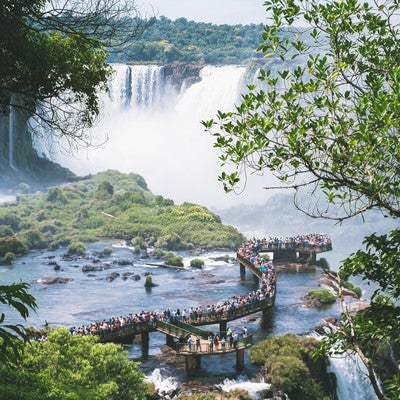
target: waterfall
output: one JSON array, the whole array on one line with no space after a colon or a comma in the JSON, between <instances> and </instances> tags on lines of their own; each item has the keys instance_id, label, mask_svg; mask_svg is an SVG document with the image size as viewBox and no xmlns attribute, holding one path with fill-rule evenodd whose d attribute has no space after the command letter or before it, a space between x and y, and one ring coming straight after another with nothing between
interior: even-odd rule
<instances>
[{"instance_id":1,"label":"waterfall","mask_svg":"<svg viewBox=\"0 0 400 400\"><path fill-rule=\"evenodd\" d=\"M70 169L78 175L92 174L108 169L113 169L128 173L133 172L143 176L152 192L174 200L177 204L187 201L204 205L210 207L215 206L221 208L244 201L233 193L226 195L217 177L221 173L219 153L213 146L214 138L204 130L201 121L216 117L217 110L230 111L239 103L241 95L246 88L244 81L246 67L233 65L225 66L206 66L201 69L199 82L189 85L184 85L180 88L175 87L165 79L162 66L114 64L115 73L111 81L109 94L103 96L103 116L99 124L93 129L92 134L100 143L107 136L109 141L99 147L84 149L73 158L62 155L45 154L51 159ZM264 202L266 197L262 188L267 183L264 179L254 183L256 190L252 193L246 193L253 203Z\"/></svg>"},{"instance_id":2,"label":"waterfall","mask_svg":"<svg viewBox=\"0 0 400 400\"><path fill-rule=\"evenodd\" d=\"M330 364L327 371L335 374L337 381L337 394L339 400L346 400L350 399L359 400L377 400L377 397L368 378L366 368L357 354L347 352L343 356L329 357Z\"/></svg>"},{"instance_id":3,"label":"waterfall","mask_svg":"<svg viewBox=\"0 0 400 400\"><path fill-rule=\"evenodd\" d=\"M332 373L336 376L337 388L336 393L339 400L347 400L351 399L356 400L378 400L367 374L367 370L364 364L356 353L348 351L341 355L329 357L329 364L327 369L328 373ZM320 341L324 336L314 330L308 335ZM331 332L334 327L326 326L322 328L327 334Z\"/></svg>"}]
</instances>

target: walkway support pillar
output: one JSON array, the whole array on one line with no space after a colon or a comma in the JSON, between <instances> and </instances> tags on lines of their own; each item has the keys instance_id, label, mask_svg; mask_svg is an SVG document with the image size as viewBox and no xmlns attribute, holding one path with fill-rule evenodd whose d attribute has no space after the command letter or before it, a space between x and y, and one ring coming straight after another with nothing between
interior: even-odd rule
<instances>
[{"instance_id":1,"label":"walkway support pillar","mask_svg":"<svg viewBox=\"0 0 400 400\"><path fill-rule=\"evenodd\" d=\"M221 321L220 324L220 338L224 337L225 339L226 337L227 325L227 321Z\"/></svg>"},{"instance_id":2,"label":"walkway support pillar","mask_svg":"<svg viewBox=\"0 0 400 400\"><path fill-rule=\"evenodd\" d=\"M185 368L187 376L191 376L195 375L196 370L200 369L201 365L201 356L195 355L185 356Z\"/></svg>"},{"instance_id":3,"label":"walkway support pillar","mask_svg":"<svg viewBox=\"0 0 400 400\"><path fill-rule=\"evenodd\" d=\"M238 349L236 353L236 366L237 370L243 370L244 368L244 355L245 349Z\"/></svg>"},{"instance_id":4,"label":"walkway support pillar","mask_svg":"<svg viewBox=\"0 0 400 400\"><path fill-rule=\"evenodd\" d=\"M167 345L171 347L173 347L174 343L173 340L173 336L166 334L166 345Z\"/></svg>"},{"instance_id":5,"label":"walkway support pillar","mask_svg":"<svg viewBox=\"0 0 400 400\"><path fill-rule=\"evenodd\" d=\"M314 265L316 264L316 253L314 250L311 254L311 264Z\"/></svg>"},{"instance_id":6,"label":"walkway support pillar","mask_svg":"<svg viewBox=\"0 0 400 400\"><path fill-rule=\"evenodd\" d=\"M240 279L243 280L245 279L245 266L242 264L240 264Z\"/></svg>"},{"instance_id":7,"label":"walkway support pillar","mask_svg":"<svg viewBox=\"0 0 400 400\"><path fill-rule=\"evenodd\" d=\"M267 318L268 314L268 309L266 308L265 307L262 311L262 319L263 323Z\"/></svg>"},{"instance_id":8,"label":"walkway support pillar","mask_svg":"<svg viewBox=\"0 0 400 400\"><path fill-rule=\"evenodd\" d=\"M142 354L142 358L144 359L148 359L149 351L149 332L143 331L141 334L141 340Z\"/></svg>"}]
</instances>

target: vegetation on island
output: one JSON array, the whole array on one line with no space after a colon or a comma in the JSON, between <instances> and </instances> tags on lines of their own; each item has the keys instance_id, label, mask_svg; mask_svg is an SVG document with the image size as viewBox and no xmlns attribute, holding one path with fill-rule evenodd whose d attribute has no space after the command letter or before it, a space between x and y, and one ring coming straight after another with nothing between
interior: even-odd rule
<instances>
[{"instance_id":1,"label":"vegetation on island","mask_svg":"<svg viewBox=\"0 0 400 400\"><path fill-rule=\"evenodd\" d=\"M177 258L171 251L199 248L228 248L234 250L247 239L236 228L222 224L220 218L203 206L189 203L175 205L173 201L151 193L148 189L145 180L137 174L125 174L110 170L76 182L50 188L45 192L18 195L16 203L0 205L0 225L2 234L0 238L0 257L4 257L7 253L21 254L32 249L67 247L70 254L82 254L85 250L84 243L98 241L102 239L122 240L145 249L150 245L160 249L157 254L162 255L168 265L180 265L182 260Z\"/></svg>"},{"instance_id":2,"label":"vegetation on island","mask_svg":"<svg viewBox=\"0 0 400 400\"><path fill-rule=\"evenodd\" d=\"M328 289L319 289L317 290L312 290L307 293L307 297L318 305L329 305L335 303L336 299L335 295L331 293Z\"/></svg>"},{"instance_id":3,"label":"vegetation on island","mask_svg":"<svg viewBox=\"0 0 400 400\"><path fill-rule=\"evenodd\" d=\"M322 3L318 1L269 0L264 3L268 17L259 49L268 58L280 58L283 67L277 72L264 67L259 74L260 86L253 85L233 111L219 111L215 120L203 121L204 126L215 136L215 147L219 149L224 169L219 178L227 192L234 190L253 172L273 173L280 183L267 189L285 188L293 190L295 206L311 217L334 219L339 222L362 215L370 210L379 210L381 218L396 219L400 218L399 200L400 174L399 121L400 71L398 60L400 49L400 28L397 16L400 10L397 2L369 2L347 1ZM338 276L344 281L356 276L375 286L369 307L361 313L352 314L342 296L343 313L339 329L325 337L319 348L318 354L323 356L355 352L365 365L370 382L379 400L397 399L400 391L399 353L395 351L400 341L400 251L400 229L396 228L382 235L374 234L365 237L363 247L343 261ZM376 355L379 348L391 349L391 371L381 385L377 378ZM286 62L294 59L301 60L295 68Z\"/></svg>"},{"instance_id":4,"label":"vegetation on island","mask_svg":"<svg viewBox=\"0 0 400 400\"><path fill-rule=\"evenodd\" d=\"M271 383L274 387L283 391L293 400L314 400L329 399L332 392L325 366L325 362L323 359L317 360L313 360L313 354L316 348L318 341L313 338L304 336L300 337L290 333L284 335L267 337L266 339L259 342L249 349L250 362L261 366L261 370L265 381Z\"/></svg>"}]
</instances>

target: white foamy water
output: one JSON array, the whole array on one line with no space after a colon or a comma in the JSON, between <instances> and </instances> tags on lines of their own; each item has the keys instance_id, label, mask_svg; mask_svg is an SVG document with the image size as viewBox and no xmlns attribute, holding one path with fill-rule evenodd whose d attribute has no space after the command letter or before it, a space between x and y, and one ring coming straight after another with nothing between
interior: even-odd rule
<instances>
[{"instance_id":1,"label":"white foamy water","mask_svg":"<svg viewBox=\"0 0 400 400\"><path fill-rule=\"evenodd\" d=\"M260 398L260 392L270 389L271 385L267 383L263 382L257 382L249 381L246 376L240 376L236 379L225 379L222 384L218 385L222 391L229 392L236 389L240 389L245 390L256 400Z\"/></svg>"},{"instance_id":2,"label":"white foamy water","mask_svg":"<svg viewBox=\"0 0 400 400\"><path fill-rule=\"evenodd\" d=\"M174 377L168 376L163 376L161 370L157 368L148 376L146 376L145 381L153 383L158 393L168 393L172 392L178 387L178 383L175 379Z\"/></svg>"},{"instance_id":3,"label":"white foamy water","mask_svg":"<svg viewBox=\"0 0 400 400\"><path fill-rule=\"evenodd\" d=\"M101 121L91 132L94 142L103 145L93 148L83 149L74 156L57 154L57 146L50 143L34 145L44 154L81 176L112 169L127 173L133 172L143 176L152 192L172 199L179 204L186 201L219 208L244 202L263 203L267 196L263 188L267 183L265 177L251 176L247 183L246 193L239 196L233 193L226 194L217 176L222 172L219 159L220 151L214 148L215 138L206 132L200 121L215 118L217 111L233 111L236 104L240 104L240 95L247 89L244 80L246 68L242 66L207 66L202 69L199 82L183 87L180 93L166 81L159 66L140 66L114 65L116 72L113 80L110 84L110 94L104 97L104 108Z\"/></svg>"},{"instance_id":4,"label":"white foamy water","mask_svg":"<svg viewBox=\"0 0 400 400\"><path fill-rule=\"evenodd\" d=\"M359 399L368 400L376 400L378 399L372 387L367 375L367 371L365 366L357 355L353 353L348 353L342 356L333 357L329 358L330 364L327 371L332 372L336 375L337 381L337 394L339 400Z\"/></svg>"}]
</instances>

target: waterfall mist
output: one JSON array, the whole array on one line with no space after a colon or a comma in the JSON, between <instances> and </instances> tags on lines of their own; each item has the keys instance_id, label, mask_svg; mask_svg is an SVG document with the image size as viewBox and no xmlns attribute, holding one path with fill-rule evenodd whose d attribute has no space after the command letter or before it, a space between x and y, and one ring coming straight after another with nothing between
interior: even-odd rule
<instances>
[{"instance_id":1,"label":"waterfall mist","mask_svg":"<svg viewBox=\"0 0 400 400\"><path fill-rule=\"evenodd\" d=\"M240 100L240 95L246 88L244 81L245 67L240 66L204 67L201 71L200 81L192 85L182 88L179 93L166 83L161 72L163 67L115 65L116 73L114 78L110 83L110 94L104 97L104 108L103 117L99 124L93 129L92 134L100 144L107 137L109 138L102 146L81 150L73 157L61 154L52 149L44 151L49 157L81 176L109 169L137 173L143 176L152 192L174 200L177 204L187 201L211 207L223 208L244 203L253 204L266 202L267 192L261 188L267 184L265 177L249 176L245 192L240 195L224 193L222 185L218 180L218 176L221 172L219 153L213 146L213 137L203 129L200 121L213 118L218 110L231 111Z\"/></svg>"}]
</instances>

